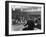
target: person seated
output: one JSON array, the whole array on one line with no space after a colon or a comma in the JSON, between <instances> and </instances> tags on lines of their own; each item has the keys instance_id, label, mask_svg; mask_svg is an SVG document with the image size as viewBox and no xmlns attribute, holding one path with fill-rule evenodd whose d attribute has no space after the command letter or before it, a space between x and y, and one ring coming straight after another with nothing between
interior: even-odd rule
<instances>
[{"instance_id":1,"label":"person seated","mask_svg":"<svg viewBox=\"0 0 46 37\"><path fill-rule=\"evenodd\" d=\"M27 26L27 25L29 26L23 29L24 30L34 30L35 24L34 26L34 21L33 20L29 18L29 19L25 25L23 26Z\"/></svg>"}]
</instances>

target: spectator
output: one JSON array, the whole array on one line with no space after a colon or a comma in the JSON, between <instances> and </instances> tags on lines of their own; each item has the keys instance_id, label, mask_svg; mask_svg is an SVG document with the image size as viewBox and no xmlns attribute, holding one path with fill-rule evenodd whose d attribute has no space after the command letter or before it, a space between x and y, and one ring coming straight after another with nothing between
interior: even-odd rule
<instances>
[{"instance_id":1,"label":"spectator","mask_svg":"<svg viewBox=\"0 0 46 37\"><path fill-rule=\"evenodd\" d=\"M24 30L34 30L34 25L35 27L34 22L33 20L29 18L30 19L26 22L28 23L24 25L24 26L28 25L29 26L23 29Z\"/></svg>"}]
</instances>

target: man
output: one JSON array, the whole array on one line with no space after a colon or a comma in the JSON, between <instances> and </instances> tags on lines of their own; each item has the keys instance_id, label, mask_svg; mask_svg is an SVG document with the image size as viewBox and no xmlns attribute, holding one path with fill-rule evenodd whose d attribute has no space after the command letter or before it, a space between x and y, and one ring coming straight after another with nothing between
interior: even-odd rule
<instances>
[{"instance_id":1,"label":"man","mask_svg":"<svg viewBox=\"0 0 46 37\"><path fill-rule=\"evenodd\" d=\"M26 22L28 23L23 26L27 26L27 25L29 26L23 29L24 30L34 30L35 24L34 26L34 21L33 20L29 18L30 19Z\"/></svg>"}]
</instances>

